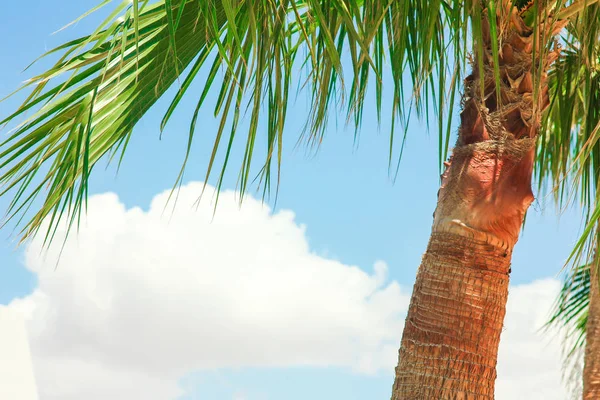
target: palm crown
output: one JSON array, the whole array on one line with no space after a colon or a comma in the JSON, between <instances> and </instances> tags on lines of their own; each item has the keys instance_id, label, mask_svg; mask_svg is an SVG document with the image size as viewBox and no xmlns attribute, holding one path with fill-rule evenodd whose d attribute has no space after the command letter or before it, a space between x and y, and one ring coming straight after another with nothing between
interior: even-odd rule
<instances>
[{"instance_id":1,"label":"palm crown","mask_svg":"<svg viewBox=\"0 0 600 400\"><path fill-rule=\"evenodd\" d=\"M189 141L193 140L199 112L210 90L219 91L214 114L221 119L205 178L219 165L221 182L233 142L245 140L245 151L241 163L239 185L243 193L249 184L255 145L260 134L265 136L268 148L265 158L260 160L260 182L268 190L273 176L277 178L291 88L303 68L309 74L302 87L309 92L312 107L301 139L313 146L321 141L332 104L345 103L347 117L359 128L368 84L374 85L378 116L382 117L382 85L393 85L391 147L398 141L395 136L415 110L420 115L434 114L439 121L439 165L447 156L453 114L447 110L455 103L472 45L476 69L492 68L499 85L498 62L503 43L491 40L492 66L483 65L483 35L497 36L505 27L483 16L507 13L515 6L533 31L544 28L541 20L563 29L561 42L534 44L540 56L558 45L564 49L550 71L550 106L545 115L537 159L538 182L557 189L556 199L563 203L571 199L565 190L575 184L587 214L587 227L576 249L579 255L594 238L593 229L600 213L595 207L597 166L600 156L598 138L600 96L598 70L599 9L595 1L526 1L416 0L378 2L341 0L323 2L310 0L255 1L223 0L161 0L154 2L136 0L120 3L96 31L53 49L44 55L59 54L57 63L47 71L26 81L21 89L32 89L24 103L1 122L21 122L0 145L1 193L12 197L6 220L20 222L36 196L44 196L43 206L22 224L23 239L37 232L45 219L50 221L46 239L52 239L52 230L65 215L73 225L85 201L90 173L100 158L122 158L136 123L176 81L179 88L164 116L160 128L164 127L202 66L209 63L210 69L190 122ZM238 122L247 108L250 122L247 133L239 132ZM215 159L219 146L227 149L224 161ZM412 85L413 95L406 98L404 88ZM104 0L96 9L107 5L111 0Z\"/></svg>"}]
</instances>

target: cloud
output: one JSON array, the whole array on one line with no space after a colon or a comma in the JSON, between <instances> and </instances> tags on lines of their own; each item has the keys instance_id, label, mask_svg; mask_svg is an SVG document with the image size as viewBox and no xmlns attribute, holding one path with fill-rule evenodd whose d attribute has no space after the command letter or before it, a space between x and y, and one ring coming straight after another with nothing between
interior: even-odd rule
<instances>
[{"instance_id":1,"label":"cloud","mask_svg":"<svg viewBox=\"0 0 600 400\"><path fill-rule=\"evenodd\" d=\"M161 400L174 399L185 392L179 384L181 378L192 372L222 368L264 367L342 367L358 373L391 373L396 362L397 350L411 291L388 279L386 264L378 260L371 272L314 254L309 247L304 226L297 223L291 211L273 212L249 196L240 210L233 191L221 193L219 210L213 221L212 207L204 200L197 209L192 206L203 186L197 183L182 187L175 213L164 212L168 192L155 196L148 210L125 208L114 193L90 197L88 214L78 235L68 238L56 271L57 246L44 255L37 240L26 251L26 266L38 276L38 287L31 295L10 304L26 316L37 380L42 400L101 399L109 398ZM547 280L512 288L501 347L497 399L565 399L561 394L558 343L543 345L536 333L559 286L555 280ZM548 396L537 397L539 387L548 391Z\"/></svg>"},{"instance_id":2,"label":"cloud","mask_svg":"<svg viewBox=\"0 0 600 400\"><path fill-rule=\"evenodd\" d=\"M376 262L372 272L318 256L310 251L303 226L296 223L291 211L272 212L257 200L247 198L241 210L232 192L222 192L219 210L214 220L212 206L202 203L197 210L192 206L203 187L199 184L190 184L181 190L176 211L164 213L168 192L155 196L147 212L139 208L126 209L112 193L90 198L88 216L79 234L68 239L56 270L57 246L47 254L41 253L38 240L26 251L26 266L38 275L39 285L33 294L11 304L27 312L32 351L43 399L105 399L106 395L94 388L125 385L131 381L147 393L133 393L125 398L166 399L177 394L177 380L190 371L231 367L338 366L370 373L389 368L395 361L397 344L409 298L396 282L388 282L385 262ZM156 378L161 390L151 389Z\"/></svg>"},{"instance_id":3,"label":"cloud","mask_svg":"<svg viewBox=\"0 0 600 400\"><path fill-rule=\"evenodd\" d=\"M498 400L509 399L519 400L523 399L564 400L568 398L568 394L561 381L561 336L554 332L544 334L540 329L548 319L549 313L559 291L560 283L557 279L546 279L527 284L514 286L510 288L506 315L499 353L498 368L498 380L496 386L496 396Z\"/></svg>"}]
</instances>

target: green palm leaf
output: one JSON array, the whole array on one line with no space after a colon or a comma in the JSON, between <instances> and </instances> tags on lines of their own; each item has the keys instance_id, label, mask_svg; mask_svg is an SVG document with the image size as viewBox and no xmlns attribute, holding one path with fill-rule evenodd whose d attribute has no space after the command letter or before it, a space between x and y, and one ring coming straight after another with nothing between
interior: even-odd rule
<instances>
[{"instance_id":1,"label":"green palm leaf","mask_svg":"<svg viewBox=\"0 0 600 400\"><path fill-rule=\"evenodd\" d=\"M215 140L205 179L216 166L217 149L226 145L225 160L220 163L220 186L234 140L245 139L245 152L241 163L239 185L243 193L247 188L258 134L265 131L267 140L266 158L262 160L260 183L269 189L273 159L279 168L291 82L301 68L308 72L307 88L313 101L302 140L309 145L318 145L323 138L332 104L346 104L349 119L359 127L369 80L375 83L377 108L381 114L383 70L390 66L393 86L392 126L406 124L413 105L419 114L427 113L433 101L440 123L440 165L447 152L450 121L446 123L444 111L448 92L453 103L465 62L450 63L451 58L464 61L468 17L460 1L433 1L384 2L295 0L253 2L233 0L205 1L189 0L124 3L91 35L65 44L49 52L63 54L57 64L46 72L27 81L22 89L31 88L32 93L17 111L3 119L0 124L19 120L28 111L32 111L0 146L1 195L14 194L6 220L20 222L36 197L45 196L42 207L23 224L22 237L26 238L37 232L48 217L49 222L48 241L63 215L75 222L85 201L90 173L100 159L123 154L136 123L186 70L185 76L162 121L161 128L165 126L202 67L208 63L212 66L190 123L189 142L193 140L200 110L211 89L219 93L214 113L221 121ZM244 139L238 129L241 112L247 103L249 108L249 129ZM415 90L412 99L405 99L403 75L408 70ZM395 140L392 128L390 158ZM259 129L263 112L267 122ZM444 30L445 25L451 26L450 36ZM350 60L350 68L343 63Z\"/></svg>"},{"instance_id":2,"label":"green palm leaf","mask_svg":"<svg viewBox=\"0 0 600 400\"><path fill-rule=\"evenodd\" d=\"M595 228L600 218L600 208L598 208L598 185L600 153L600 76L598 67L600 58L599 34L600 30L600 7L596 1L575 2L562 13L572 17L561 39L563 47L562 55L552 68L549 81L551 104L547 113L538 143L537 176L541 192L550 190L559 206L565 207L574 202L582 207L584 212L584 230L568 261L574 266L581 264L583 259L589 259L597 241Z\"/></svg>"},{"instance_id":3,"label":"green palm leaf","mask_svg":"<svg viewBox=\"0 0 600 400\"><path fill-rule=\"evenodd\" d=\"M481 52L483 12L504 12L505 2L462 0L408 0L404 1L314 0L247 1L243 0L123 1L93 34L64 44L48 53L61 55L59 61L50 69L26 82L22 89L31 89L30 95L17 110L0 121L20 123L0 145L0 195L12 196L5 222L14 222L22 227L22 239L37 233L48 220L46 239L50 241L57 224L65 217L73 226L84 207L90 174L100 159L122 159L136 123L173 84L179 87L160 125L164 128L203 66L211 66L194 113L190 116L189 143L193 142L200 113L211 90L219 94L213 113L220 121L204 181L218 167L220 188L233 144L241 140L245 150L239 165L239 188L243 194L254 178L251 174L257 144L266 139L266 155L259 163L259 181L267 194L274 176L279 183L279 171L291 86L304 70L308 77L303 86L311 100L311 109L300 141L316 147L324 136L329 116L341 105L358 132L369 83L374 85L378 115L381 119L383 85L393 86L389 158L391 163L398 127L406 129L412 110L422 117L437 115L440 169L447 155L453 107L470 52L469 32L472 36L476 55ZM536 30L539 15L554 15L553 21L569 17L570 23L565 33L565 55L555 66L551 82L553 102L547 117L538 159L538 181L554 185L576 185L589 211L587 223L592 224L600 218L600 212L594 208L596 151L598 117L596 105L597 36L600 29L596 1L513 2ZM492 67L496 72L501 43L492 42ZM249 125L246 133L239 132L240 117L247 108ZM27 211L37 197L42 197L42 206L31 214ZM587 228L578 247L580 253L591 237ZM180 183L190 149L188 144L181 173L175 184ZM502 31L492 17L489 32ZM225 147L225 160L217 160L218 150Z\"/></svg>"},{"instance_id":4,"label":"green palm leaf","mask_svg":"<svg viewBox=\"0 0 600 400\"><path fill-rule=\"evenodd\" d=\"M590 290L590 265L583 265L573 270L573 273L568 275L564 282L556 302L553 308L552 316L547 324L549 326L557 326L561 328L566 328L566 338L571 339L572 344L567 354L571 355L585 344L585 336L588 313Z\"/></svg>"},{"instance_id":5,"label":"green palm leaf","mask_svg":"<svg viewBox=\"0 0 600 400\"><path fill-rule=\"evenodd\" d=\"M34 113L21 122L0 147L2 196L12 190L17 190L8 210L8 220L20 216L40 193L47 193L42 207L25 226L24 235L28 236L38 230L43 220L50 216L50 227L55 227L64 213L73 219L80 211L87 192L87 182L94 165L104 156L111 156L125 150L134 125L178 77L177 71L184 68L200 53L209 51L205 30L198 26L198 6L190 2L183 11L174 40L180 43L175 58L164 6L158 5L127 9L123 22L111 21L106 28L63 46L64 56L52 69L28 81L24 87L33 87L32 94L18 110L0 123L11 121L33 109ZM44 91L49 82L60 76L68 77L64 81ZM45 176L33 185L33 177L39 170L45 170ZM223 15L214 15L215 24L223 23Z\"/></svg>"},{"instance_id":6,"label":"green palm leaf","mask_svg":"<svg viewBox=\"0 0 600 400\"><path fill-rule=\"evenodd\" d=\"M579 397L581 386L582 355L586 344L586 332L589 312L590 292L590 264L584 264L574 269L567 275L553 308L552 315L545 326L545 330L557 329L561 333L564 345L563 352L563 376L567 384L571 387L574 397Z\"/></svg>"}]
</instances>

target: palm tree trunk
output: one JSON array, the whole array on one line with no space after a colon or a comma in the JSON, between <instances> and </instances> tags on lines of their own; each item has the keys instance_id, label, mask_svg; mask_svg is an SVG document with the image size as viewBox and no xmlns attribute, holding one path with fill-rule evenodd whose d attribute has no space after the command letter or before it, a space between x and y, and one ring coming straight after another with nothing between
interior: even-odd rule
<instances>
[{"instance_id":1,"label":"palm tree trunk","mask_svg":"<svg viewBox=\"0 0 600 400\"><path fill-rule=\"evenodd\" d=\"M557 52L547 52L534 64L543 68L535 93L533 81L533 43L539 43L542 34L554 34L555 28L539 34L537 42L516 11L505 10L498 15L498 26L505 26L501 39L500 72L500 93L497 97L489 34L483 37L483 77L479 72L478 62L474 62L472 74L466 78L458 141L442 178L430 241L418 272L402 337L391 400L493 399L498 348L506 306L512 252L526 211L533 200L531 185L535 141L540 125L541 113L548 103L546 73ZM483 20L484 34L490 26ZM535 53L540 57L539 47Z\"/></svg>"},{"instance_id":2,"label":"palm tree trunk","mask_svg":"<svg viewBox=\"0 0 600 400\"><path fill-rule=\"evenodd\" d=\"M496 361L508 290L510 255L484 242L455 233L434 231L418 273L402 339L392 399L493 399L496 374Z\"/></svg>"},{"instance_id":3,"label":"palm tree trunk","mask_svg":"<svg viewBox=\"0 0 600 400\"><path fill-rule=\"evenodd\" d=\"M592 272L596 269L592 267L589 272L592 273L590 283L590 296L588 316L586 331L586 344L584 360L583 383L583 400L595 400L600 399L600 293L598 279L598 275Z\"/></svg>"}]
</instances>

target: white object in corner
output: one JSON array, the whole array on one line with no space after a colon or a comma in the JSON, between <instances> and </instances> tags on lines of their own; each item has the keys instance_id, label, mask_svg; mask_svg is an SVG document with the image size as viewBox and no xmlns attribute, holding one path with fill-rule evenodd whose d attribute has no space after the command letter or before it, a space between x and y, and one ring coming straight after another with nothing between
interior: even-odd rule
<instances>
[{"instance_id":1,"label":"white object in corner","mask_svg":"<svg viewBox=\"0 0 600 400\"><path fill-rule=\"evenodd\" d=\"M23 400L38 400L37 392L32 364L27 332L26 332L24 320L21 315L7 307L0 306L0 399Z\"/></svg>"}]
</instances>

